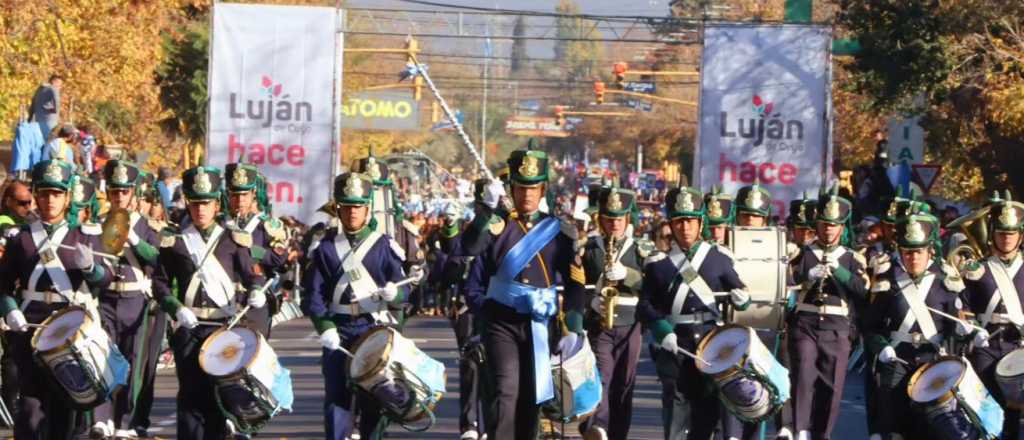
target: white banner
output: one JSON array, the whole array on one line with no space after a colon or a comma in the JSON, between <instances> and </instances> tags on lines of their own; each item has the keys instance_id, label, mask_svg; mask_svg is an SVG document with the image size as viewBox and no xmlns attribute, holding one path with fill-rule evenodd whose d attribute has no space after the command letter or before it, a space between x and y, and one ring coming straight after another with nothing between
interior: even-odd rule
<instances>
[{"instance_id":1,"label":"white banner","mask_svg":"<svg viewBox=\"0 0 1024 440\"><path fill-rule=\"evenodd\" d=\"M773 214L785 218L788 201L798 197L805 191L814 197L825 179L831 152L830 120L831 106L831 76L830 65L831 31L828 27L808 25L708 25L705 32L701 75L700 120L694 175L698 186L705 190L721 184L724 192L735 194L738 189L758 181L773 194Z\"/></svg>"},{"instance_id":2,"label":"white banner","mask_svg":"<svg viewBox=\"0 0 1024 440\"><path fill-rule=\"evenodd\" d=\"M214 3L209 85L210 107L207 146L207 164L220 167L232 162L244 161L258 166L268 179L268 195L276 216L291 215L305 222L312 220L314 212L330 198L334 168L334 147L337 143L336 104L340 91L342 34L337 32L339 12L332 8Z\"/></svg>"}]
</instances>

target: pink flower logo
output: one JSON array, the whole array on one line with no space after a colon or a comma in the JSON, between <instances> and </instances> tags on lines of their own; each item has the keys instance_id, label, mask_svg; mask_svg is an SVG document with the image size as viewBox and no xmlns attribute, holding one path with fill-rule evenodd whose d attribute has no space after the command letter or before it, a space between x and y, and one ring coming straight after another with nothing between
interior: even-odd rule
<instances>
[{"instance_id":1,"label":"pink flower logo","mask_svg":"<svg viewBox=\"0 0 1024 440\"><path fill-rule=\"evenodd\" d=\"M773 108L773 102L766 102L758 95L753 95L752 100L753 108L755 112L759 114L762 118L766 117L771 116Z\"/></svg>"},{"instance_id":2,"label":"pink flower logo","mask_svg":"<svg viewBox=\"0 0 1024 440\"><path fill-rule=\"evenodd\" d=\"M282 84L274 84L273 80L269 77L264 75L262 78L261 85L265 92L269 98L276 97L280 96L282 92Z\"/></svg>"}]
</instances>

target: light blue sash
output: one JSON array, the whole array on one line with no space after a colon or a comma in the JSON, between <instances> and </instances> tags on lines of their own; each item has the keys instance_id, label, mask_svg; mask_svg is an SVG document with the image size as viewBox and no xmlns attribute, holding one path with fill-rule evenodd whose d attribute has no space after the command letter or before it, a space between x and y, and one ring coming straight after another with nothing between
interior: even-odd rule
<instances>
[{"instance_id":1,"label":"light blue sash","mask_svg":"<svg viewBox=\"0 0 1024 440\"><path fill-rule=\"evenodd\" d=\"M513 281L531 259L560 232L560 221L553 217L548 217L541 221L522 238L504 257L495 276L490 280L487 296L496 301L514 309L519 313L531 315L531 322L536 403L539 404L554 398L553 379L551 369L547 321L558 313L555 287L544 288L536 287Z\"/></svg>"}]
</instances>

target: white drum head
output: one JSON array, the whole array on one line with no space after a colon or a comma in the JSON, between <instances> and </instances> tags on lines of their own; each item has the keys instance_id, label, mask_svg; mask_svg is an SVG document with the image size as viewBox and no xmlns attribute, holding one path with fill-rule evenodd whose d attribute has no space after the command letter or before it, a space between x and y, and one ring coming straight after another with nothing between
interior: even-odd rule
<instances>
[{"instance_id":1,"label":"white drum head","mask_svg":"<svg viewBox=\"0 0 1024 440\"><path fill-rule=\"evenodd\" d=\"M912 400L921 403L927 403L937 400L958 385L964 373L966 365L960 359L946 359L921 368L926 368L918 374L916 379L910 384L909 395Z\"/></svg>"},{"instance_id":2,"label":"white drum head","mask_svg":"<svg viewBox=\"0 0 1024 440\"><path fill-rule=\"evenodd\" d=\"M366 335L355 349L350 364L349 375L354 378L364 376L373 369L380 366L383 359L387 358L392 347L392 331L389 327L384 329L372 331Z\"/></svg>"},{"instance_id":3,"label":"white drum head","mask_svg":"<svg viewBox=\"0 0 1024 440\"><path fill-rule=\"evenodd\" d=\"M697 354L711 365L707 365L700 362L696 362L698 369L707 374L716 374L738 365L749 350L751 333L749 329L744 327L731 327L717 330Z\"/></svg>"},{"instance_id":4,"label":"white drum head","mask_svg":"<svg viewBox=\"0 0 1024 440\"><path fill-rule=\"evenodd\" d=\"M204 371L213 376L226 376L237 372L246 367L256 354L259 347L259 338L257 333L250 329L243 327L235 327L230 330L218 332L210 337L210 339L206 342L200 355L201 365Z\"/></svg>"},{"instance_id":5,"label":"white drum head","mask_svg":"<svg viewBox=\"0 0 1024 440\"><path fill-rule=\"evenodd\" d=\"M85 322L87 315L85 311L80 309L74 309L56 316L47 321L45 327L39 330L35 350L44 352L51 350L64 344L73 337Z\"/></svg>"},{"instance_id":6,"label":"white drum head","mask_svg":"<svg viewBox=\"0 0 1024 440\"><path fill-rule=\"evenodd\" d=\"M998 362L996 369L996 375L1003 377L1014 377L1024 375L1024 348L1018 348L1008 354Z\"/></svg>"}]
</instances>

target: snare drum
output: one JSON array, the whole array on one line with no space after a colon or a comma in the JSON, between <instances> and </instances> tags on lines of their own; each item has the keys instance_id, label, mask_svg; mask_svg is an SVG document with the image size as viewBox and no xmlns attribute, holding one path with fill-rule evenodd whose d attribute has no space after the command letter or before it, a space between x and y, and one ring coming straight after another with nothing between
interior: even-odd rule
<instances>
[{"instance_id":1,"label":"snare drum","mask_svg":"<svg viewBox=\"0 0 1024 440\"><path fill-rule=\"evenodd\" d=\"M571 355L563 359L558 356L552 356L552 374L554 381L554 399L545 404L543 413L548 419L567 423L585 419L591 415L597 408L602 398L602 384L595 356L586 337L582 337L578 339L577 345L570 350Z\"/></svg>"},{"instance_id":2,"label":"snare drum","mask_svg":"<svg viewBox=\"0 0 1024 440\"><path fill-rule=\"evenodd\" d=\"M745 311L732 310L732 323L762 329L781 329L784 321L784 310L783 303L787 295L786 285L788 260L786 249L785 229L776 227L732 227L729 233L730 248L733 254L735 270L746 287L751 297L751 305Z\"/></svg>"},{"instance_id":3,"label":"snare drum","mask_svg":"<svg viewBox=\"0 0 1024 440\"><path fill-rule=\"evenodd\" d=\"M1024 348L1019 348L1012 351L1002 358L997 364L995 372L995 379L1001 391L1006 404L1009 408L1016 409L1024 409Z\"/></svg>"},{"instance_id":4,"label":"snare drum","mask_svg":"<svg viewBox=\"0 0 1024 440\"><path fill-rule=\"evenodd\" d=\"M203 344L199 356L199 364L203 371L213 377L215 386L215 397L222 412L241 432L254 433L274 416L282 411L290 411L293 401L292 383L289 370L281 365L273 349L258 331L243 326L236 326L230 329L222 328L212 333Z\"/></svg>"},{"instance_id":5,"label":"snare drum","mask_svg":"<svg viewBox=\"0 0 1024 440\"><path fill-rule=\"evenodd\" d=\"M43 328L37 330L32 339L32 345L35 357L43 364L67 395L73 406L80 409L91 409L106 401L116 391L127 383L130 366L93 314L78 306L68 306L52 315L42 323Z\"/></svg>"},{"instance_id":6,"label":"snare drum","mask_svg":"<svg viewBox=\"0 0 1024 440\"><path fill-rule=\"evenodd\" d=\"M374 398L391 419L404 425L430 417L431 422L426 429L433 423L433 410L445 391L446 379L445 367L442 363L433 359L416 347L412 340L406 338L392 327L382 326L370 330L356 341L352 350L353 357L349 361L348 369L351 379L364 391Z\"/></svg>"},{"instance_id":7,"label":"snare drum","mask_svg":"<svg viewBox=\"0 0 1024 440\"><path fill-rule=\"evenodd\" d=\"M907 390L909 397L915 402L922 405L927 418L934 431L941 433L948 439L981 439L998 438L1001 433L1004 415L1002 409L984 386L966 359L946 355L919 367L911 377Z\"/></svg>"},{"instance_id":8,"label":"snare drum","mask_svg":"<svg viewBox=\"0 0 1024 440\"><path fill-rule=\"evenodd\" d=\"M753 328L737 325L726 325L715 329L703 338L698 347L697 355L709 363L695 361L699 370L713 379L719 391L719 398L730 412L745 422L759 422L765 420L778 411L789 397L790 383L788 370L779 363L758 337Z\"/></svg>"}]
</instances>

